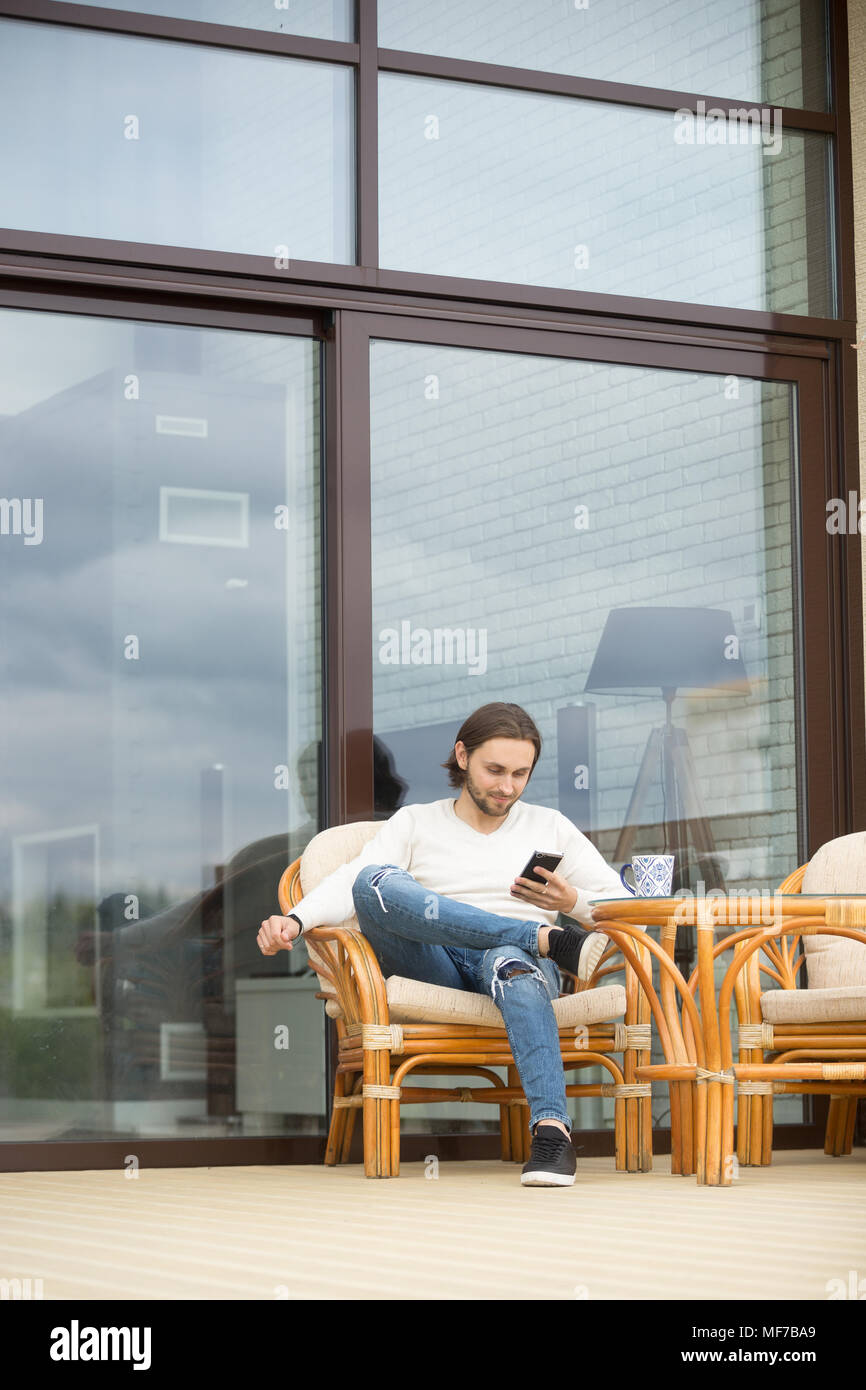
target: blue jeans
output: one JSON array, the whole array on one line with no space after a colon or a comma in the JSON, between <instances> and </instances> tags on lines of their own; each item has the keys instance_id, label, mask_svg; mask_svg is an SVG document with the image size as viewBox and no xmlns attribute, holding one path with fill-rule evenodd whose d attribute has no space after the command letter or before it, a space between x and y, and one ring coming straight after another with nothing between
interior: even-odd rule
<instances>
[{"instance_id":1,"label":"blue jeans","mask_svg":"<svg viewBox=\"0 0 866 1390\"><path fill-rule=\"evenodd\" d=\"M557 1119L571 1132L572 1124L566 1108L565 1079L552 1000L561 994L561 976L554 961L538 956L538 932L546 923L493 914L423 888L409 872L392 865L368 865L359 872L351 890L361 930L373 948L384 976L397 975L451 988L489 994L502 1013L511 1050L530 1109L530 1126L543 1119Z\"/></svg>"}]
</instances>

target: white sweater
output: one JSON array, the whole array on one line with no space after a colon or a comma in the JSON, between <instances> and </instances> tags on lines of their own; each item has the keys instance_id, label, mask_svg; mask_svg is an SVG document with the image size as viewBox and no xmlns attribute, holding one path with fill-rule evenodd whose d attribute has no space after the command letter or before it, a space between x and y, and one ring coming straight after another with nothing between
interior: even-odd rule
<instances>
[{"instance_id":1,"label":"white sweater","mask_svg":"<svg viewBox=\"0 0 866 1390\"><path fill-rule=\"evenodd\" d=\"M360 870L370 864L391 864L409 871L423 887L472 906L509 917L554 925L558 914L511 895L509 889L535 850L560 852L564 855L556 871L577 891L577 901L568 915L591 926L590 900L627 896L619 877L590 842L563 814L556 810L516 801L497 829L488 835L477 831L455 813L455 800L449 797L432 803L407 805L399 809L366 844L359 855L330 874L293 909L305 928L340 924L355 912L351 886Z\"/></svg>"}]
</instances>

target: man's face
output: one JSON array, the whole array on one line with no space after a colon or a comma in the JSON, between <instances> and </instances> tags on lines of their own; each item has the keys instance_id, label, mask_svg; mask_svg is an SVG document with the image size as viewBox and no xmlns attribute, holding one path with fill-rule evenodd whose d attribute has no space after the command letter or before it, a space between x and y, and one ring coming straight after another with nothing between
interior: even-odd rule
<instances>
[{"instance_id":1,"label":"man's face","mask_svg":"<svg viewBox=\"0 0 866 1390\"><path fill-rule=\"evenodd\" d=\"M455 747L458 763L466 772L464 788L479 809L487 815L503 817L522 794L530 776L535 755L535 747L531 741L506 738L494 738L486 741L469 754L461 741Z\"/></svg>"}]
</instances>

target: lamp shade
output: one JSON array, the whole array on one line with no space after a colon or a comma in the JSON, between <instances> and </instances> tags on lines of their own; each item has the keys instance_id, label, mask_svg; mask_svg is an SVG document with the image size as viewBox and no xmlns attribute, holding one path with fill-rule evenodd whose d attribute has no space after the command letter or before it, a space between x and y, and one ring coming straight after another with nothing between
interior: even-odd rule
<instances>
[{"instance_id":1,"label":"lamp shade","mask_svg":"<svg viewBox=\"0 0 866 1390\"><path fill-rule=\"evenodd\" d=\"M617 693L627 690L637 692L686 688L712 694L751 693L730 611L689 607L633 607L613 609L608 616L585 687L586 691Z\"/></svg>"}]
</instances>

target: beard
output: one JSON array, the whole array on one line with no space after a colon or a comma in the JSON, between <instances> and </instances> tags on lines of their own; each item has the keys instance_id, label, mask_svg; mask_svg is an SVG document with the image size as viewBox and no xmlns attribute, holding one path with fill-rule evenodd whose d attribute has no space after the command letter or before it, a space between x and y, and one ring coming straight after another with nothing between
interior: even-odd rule
<instances>
[{"instance_id":1,"label":"beard","mask_svg":"<svg viewBox=\"0 0 866 1390\"><path fill-rule=\"evenodd\" d=\"M493 799L492 795L484 793L474 782L467 768L465 778L464 785L473 802L484 814L501 817L507 815L513 803L516 798L512 797L505 801L500 802Z\"/></svg>"}]
</instances>

